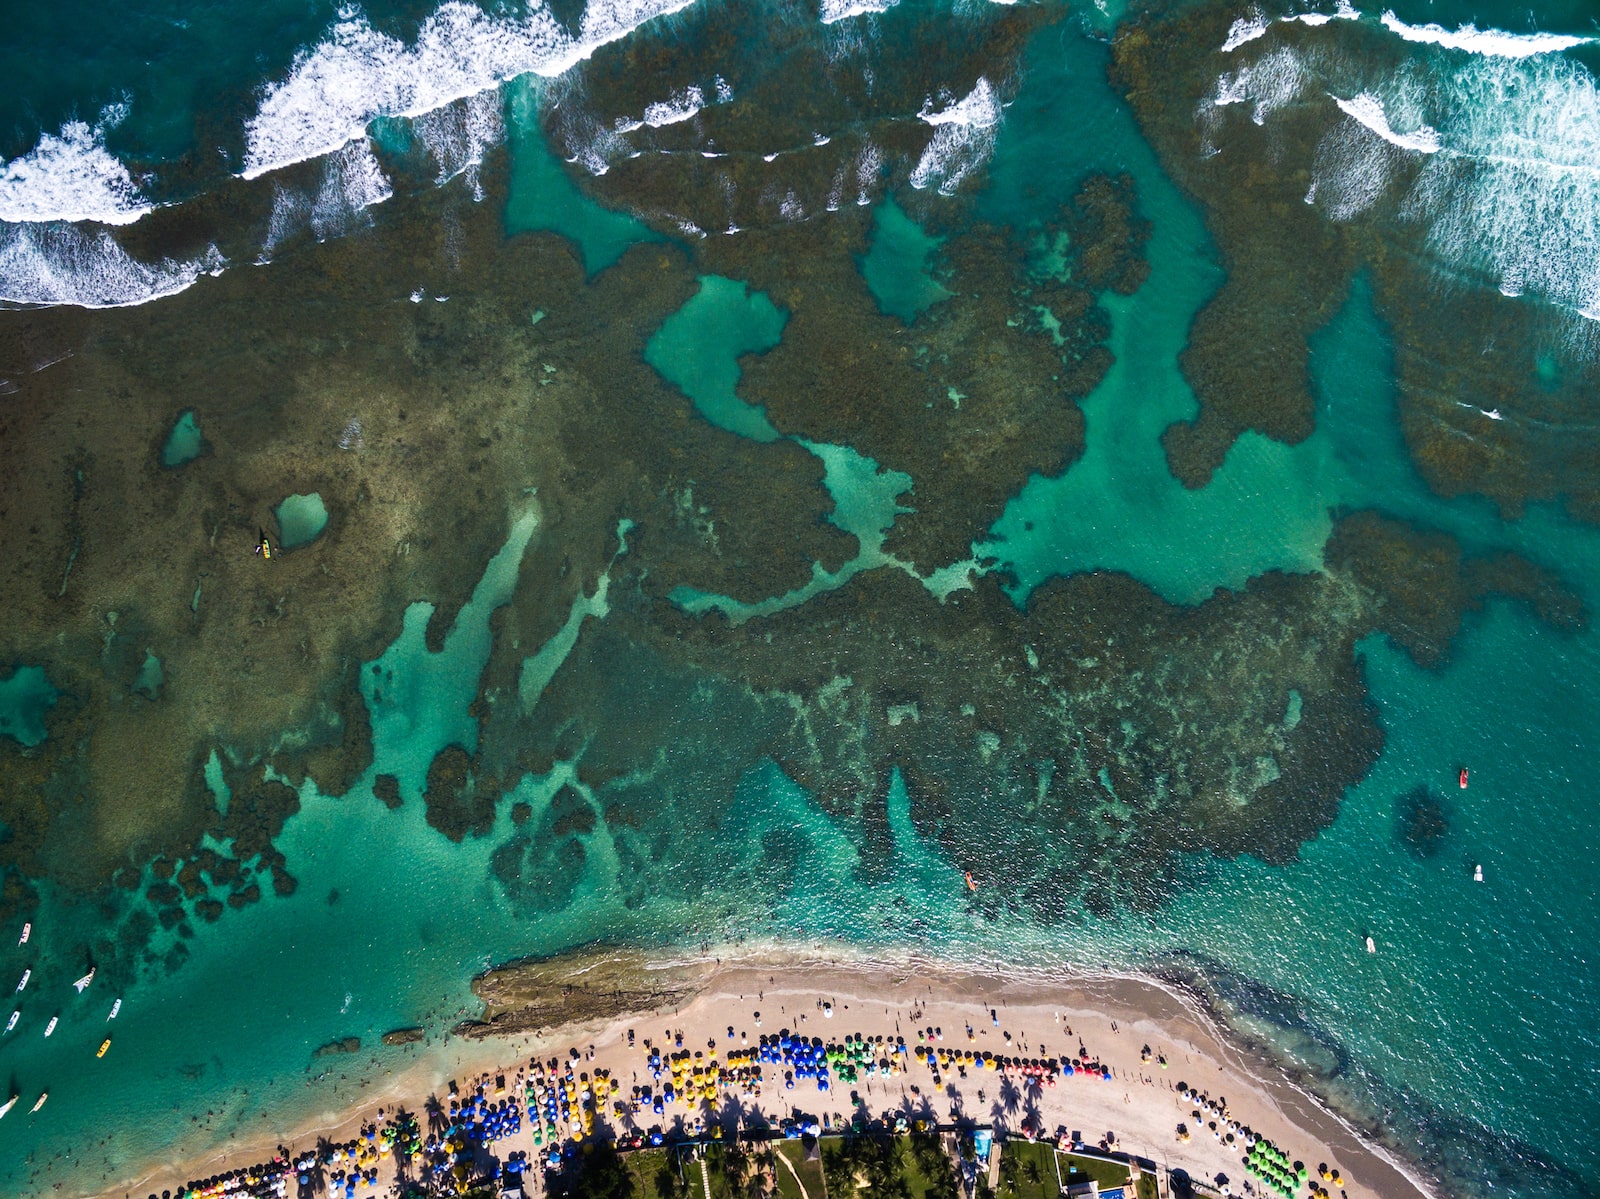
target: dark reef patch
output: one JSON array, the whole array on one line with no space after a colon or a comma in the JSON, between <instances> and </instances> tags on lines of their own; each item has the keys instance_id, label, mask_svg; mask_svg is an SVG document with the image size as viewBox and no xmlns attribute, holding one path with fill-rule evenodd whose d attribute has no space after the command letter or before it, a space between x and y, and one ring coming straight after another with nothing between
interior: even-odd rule
<instances>
[{"instance_id":1,"label":"dark reef patch","mask_svg":"<svg viewBox=\"0 0 1600 1199\"><path fill-rule=\"evenodd\" d=\"M1241 432L1252 429L1292 445L1310 434L1314 421L1306 339L1336 313L1358 268L1373 281L1375 307L1393 334L1400 423L1410 455L1430 487L1442 496L1487 495L1507 517L1519 517L1530 501L1559 500L1580 520L1600 521L1600 359L1582 318L1554 307L1507 297L1482 265L1465 265L1441 250L1431 231L1478 185L1479 156L1471 152L1430 155L1402 151L1345 115L1335 102L1411 72L1406 44L1372 22L1338 22L1326 27L1277 20L1248 45L1222 52L1239 5L1215 0L1195 5L1156 6L1123 26L1113 44L1112 83L1124 94L1165 169L1201 204L1228 278L1194 320L1181 364L1201 406L1195 419L1171 426L1164 440L1171 470L1188 487L1203 487ZM1439 71L1462 70L1465 57Z\"/></svg>"},{"instance_id":2,"label":"dark reef patch","mask_svg":"<svg viewBox=\"0 0 1600 1199\"><path fill-rule=\"evenodd\" d=\"M1450 829L1449 814L1442 796L1425 785L1417 785L1396 799L1396 832L1403 845L1417 858L1427 860L1437 856Z\"/></svg>"}]
</instances>

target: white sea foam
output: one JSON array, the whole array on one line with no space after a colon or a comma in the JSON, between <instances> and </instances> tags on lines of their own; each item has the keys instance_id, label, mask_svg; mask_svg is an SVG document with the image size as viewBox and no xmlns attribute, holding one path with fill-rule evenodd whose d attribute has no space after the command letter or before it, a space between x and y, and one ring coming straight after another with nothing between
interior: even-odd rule
<instances>
[{"instance_id":1,"label":"white sea foam","mask_svg":"<svg viewBox=\"0 0 1600 1199\"><path fill-rule=\"evenodd\" d=\"M386 200L394 195L389 180L383 173L368 139L364 138L349 144L325 160L322 183L311 206L310 225L317 239L323 241L342 236L354 229L370 223L369 207Z\"/></svg>"},{"instance_id":2,"label":"white sea foam","mask_svg":"<svg viewBox=\"0 0 1600 1199\"><path fill-rule=\"evenodd\" d=\"M1220 76L1212 100L1212 106L1221 107L1237 103L1251 103L1253 122L1261 126L1270 114L1298 97L1306 81L1300 58L1288 47L1275 47L1255 62Z\"/></svg>"},{"instance_id":3,"label":"white sea foam","mask_svg":"<svg viewBox=\"0 0 1600 1199\"><path fill-rule=\"evenodd\" d=\"M419 117L413 123L413 130L439 165L438 182L442 184L464 174L478 201L484 197L476 172L489 149L503 140L504 128L499 90L487 90Z\"/></svg>"},{"instance_id":4,"label":"white sea foam","mask_svg":"<svg viewBox=\"0 0 1600 1199\"><path fill-rule=\"evenodd\" d=\"M1544 33L1537 32L1521 34L1492 29L1480 30L1470 23L1451 31L1436 23L1414 26L1401 21L1393 11L1384 11L1381 20L1386 27L1407 41L1434 44L1479 55L1517 59L1559 52L1596 41L1595 37Z\"/></svg>"},{"instance_id":5,"label":"white sea foam","mask_svg":"<svg viewBox=\"0 0 1600 1199\"><path fill-rule=\"evenodd\" d=\"M971 92L960 100L941 109L935 109L933 99L927 100L919 113L919 118L929 125L956 125L977 128L988 128L998 123L1002 114L1002 107L987 78L980 78Z\"/></svg>"},{"instance_id":6,"label":"white sea foam","mask_svg":"<svg viewBox=\"0 0 1600 1199\"><path fill-rule=\"evenodd\" d=\"M1315 12L1288 15L1278 18L1282 21L1290 23L1296 22L1316 27L1324 25L1336 19L1344 19L1351 20L1358 19L1361 15L1348 0L1338 0L1335 12L1330 14Z\"/></svg>"},{"instance_id":7,"label":"white sea foam","mask_svg":"<svg viewBox=\"0 0 1600 1199\"><path fill-rule=\"evenodd\" d=\"M285 165L330 153L363 136L369 121L380 115L416 117L491 88L501 81L530 72L553 77L651 19L687 7L689 0L591 0L576 37L569 35L543 4L532 4L524 16L491 15L463 0L447 0L424 21L412 46L374 30L358 9L346 8L324 41L299 55L285 78L265 89L255 115L247 121L243 177L252 178Z\"/></svg>"},{"instance_id":8,"label":"white sea foam","mask_svg":"<svg viewBox=\"0 0 1600 1199\"><path fill-rule=\"evenodd\" d=\"M107 231L88 232L76 225L60 223L0 224L0 302L43 305L73 305L88 308L132 306L177 293L192 285L202 274L219 274L225 264L215 247L194 261L167 260L150 265L131 258Z\"/></svg>"},{"instance_id":9,"label":"white sea foam","mask_svg":"<svg viewBox=\"0 0 1600 1199\"><path fill-rule=\"evenodd\" d=\"M958 101L936 110L930 99L918 115L924 122L935 127L935 131L909 178L911 185L919 190L935 185L941 194L952 196L965 178L986 164L992 152L998 125L1002 116L1002 105L987 78L980 78L970 93Z\"/></svg>"},{"instance_id":10,"label":"white sea foam","mask_svg":"<svg viewBox=\"0 0 1600 1199\"><path fill-rule=\"evenodd\" d=\"M1230 27L1225 40L1220 49L1222 53L1228 53L1247 43L1265 35L1269 27L1269 22L1259 9L1254 9L1249 13L1235 20Z\"/></svg>"},{"instance_id":11,"label":"white sea foam","mask_svg":"<svg viewBox=\"0 0 1600 1199\"><path fill-rule=\"evenodd\" d=\"M699 113L705 105L705 95L700 87L691 85L679 94L664 101L658 101L647 106L643 115L643 124L658 128L687 121Z\"/></svg>"},{"instance_id":12,"label":"white sea foam","mask_svg":"<svg viewBox=\"0 0 1600 1199\"><path fill-rule=\"evenodd\" d=\"M1440 148L1440 140L1437 131L1425 124L1408 133L1398 133L1390 127L1382 100L1370 92L1361 92L1347 100L1336 96L1332 96L1339 109L1387 142L1399 148L1426 154L1436 153Z\"/></svg>"},{"instance_id":13,"label":"white sea foam","mask_svg":"<svg viewBox=\"0 0 1600 1199\"><path fill-rule=\"evenodd\" d=\"M881 185L881 175L884 163L881 150L869 141L864 143L856 162L857 206L866 206L872 203L874 193Z\"/></svg>"},{"instance_id":14,"label":"white sea foam","mask_svg":"<svg viewBox=\"0 0 1600 1199\"><path fill-rule=\"evenodd\" d=\"M1390 156L1397 152L1383 140L1373 138L1361 127L1339 121L1320 139L1313 161L1312 181L1305 202L1315 204L1331 219L1342 222L1351 220L1370 210L1388 188L1391 174Z\"/></svg>"},{"instance_id":15,"label":"white sea foam","mask_svg":"<svg viewBox=\"0 0 1600 1199\"><path fill-rule=\"evenodd\" d=\"M823 24L832 24L859 15L881 13L896 5L899 0L821 0L819 15Z\"/></svg>"},{"instance_id":16,"label":"white sea foam","mask_svg":"<svg viewBox=\"0 0 1600 1199\"><path fill-rule=\"evenodd\" d=\"M312 209L311 197L299 191L275 185L273 207L269 218L268 229L258 261L262 263L269 261L281 245L297 232L309 226Z\"/></svg>"},{"instance_id":17,"label":"white sea foam","mask_svg":"<svg viewBox=\"0 0 1600 1199\"><path fill-rule=\"evenodd\" d=\"M1382 219L1401 237L1413 230L1415 250L1432 256L1450 278L1481 279L1508 295L1533 295L1592 319L1600 318L1600 86L1585 65L1561 54L1458 53L1459 47L1432 37L1412 39L1418 47L1398 69L1346 50L1343 35L1324 25L1310 30L1292 46L1240 50L1241 57L1258 56L1219 78L1214 98L1196 113L1208 146L1219 130L1228 104L1251 103L1259 121L1293 100L1327 94L1332 122L1315 146L1307 199L1335 220Z\"/></svg>"},{"instance_id":18,"label":"white sea foam","mask_svg":"<svg viewBox=\"0 0 1600 1199\"><path fill-rule=\"evenodd\" d=\"M92 221L114 225L131 224L151 210L124 164L105 148L104 133L121 115L120 110L109 110L95 128L82 121L67 122L56 135L44 133L33 150L6 163L0 171L0 220L11 222Z\"/></svg>"}]
</instances>

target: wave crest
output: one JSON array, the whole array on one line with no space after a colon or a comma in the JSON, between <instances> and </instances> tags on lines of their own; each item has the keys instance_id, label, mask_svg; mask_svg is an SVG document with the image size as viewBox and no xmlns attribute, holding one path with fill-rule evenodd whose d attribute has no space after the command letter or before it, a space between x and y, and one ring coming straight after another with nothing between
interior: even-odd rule
<instances>
[{"instance_id":1,"label":"wave crest","mask_svg":"<svg viewBox=\"0 0 1600 1199\"><path fill-rule=\"evenodd\" d=\"M33 150L5 164L0 171L0 220L11 222L90 221L113 225L132 224L152 209L132 179L126 166L105 148L105 132L121 114L112 109L95 128L82 121L67 122L56 135L44 133Z\"/></svg>"},{"instance_id":2,"label":"wave crest","mask_svg":"<svg viewBox=\"0 0 1600 1199\"><path fill-rule=\"evenodd\" d=\"M132 259L106 230L88 232L74 224L0 224L0 303L23 305L71 305L94 308L133 306L180 292L192 285L202 274L218 274L225 264L214 246L194 261L165 260L153 265Z\"/></svg>"}]
</instances>

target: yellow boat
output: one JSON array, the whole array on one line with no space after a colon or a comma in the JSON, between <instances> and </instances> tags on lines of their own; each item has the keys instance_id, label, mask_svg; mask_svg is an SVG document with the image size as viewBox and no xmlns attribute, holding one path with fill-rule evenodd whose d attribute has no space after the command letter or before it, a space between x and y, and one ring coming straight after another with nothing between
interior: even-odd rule
<instances>
[{"instance_id":1,"label":"yellow boat","mask_svg":"<svg viewBox=\"0 0 1600 1199\"><path fill-rule=\"evenodd\" d=\"M100 1045L96 1055L99 1058L104 1056L111 1043L111 1038L107 1037Z\"/></svg>"}]
</instances>

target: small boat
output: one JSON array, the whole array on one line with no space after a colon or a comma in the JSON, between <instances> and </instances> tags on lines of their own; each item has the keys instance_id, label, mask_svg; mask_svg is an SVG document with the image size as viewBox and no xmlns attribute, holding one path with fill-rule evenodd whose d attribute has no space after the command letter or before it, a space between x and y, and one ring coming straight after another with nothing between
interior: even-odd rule
<instances>
[{"instance_id":1,"label":"small boat","mask_svg":"<svg viewBox=\"0 0 1600 1199\"><path fill-rule=\"evenodd\" d=\"M14 1029L20 1017L20 1009L13 1012L5 1028L5 1033L8 1033Z\"/></svg>"},{"instance_id":2,"label":"small boat","mask_svg":"<svg viewBox=\"0 0 1600 1199\"><path fill-rule=\"evenodd\" d=\"M97 1058L103 1058L111 1043L111 1037L106 1037L98 1048L96 1055Z\"/></svg>"},{"instance_id":3,"label":"small boat","mask_svg":"<svg viewBox=\"0 0 1600 1199\"><path fill-rule=\"evenodd\" d=\"M51 1036L58 1023L59 1017L52 1017L47 1026L44 1034L45 1038Z\"/></svg>"},{"instance_id":4,"label":"small boat","mask_svg":"<svg viewBox=\"0 0 1600 1199\"><path fill-rule=\"evenodd\" d=\"M20 946L26 944L29 939L31 932L31 922L26 922L23 926L20 938L18 944Z\"/></svg>"},{"instance_id":5,"label":"small boat","mask_svg":"<svg viewBox=\"0 0 1600 1199\"><path fill-rule=\"evenodd\" d=\"M1376 953L1376 948L1374 940L1370 935L1365 938L1366 949L1369 954Z\"/></svg>"},{"instance_id":6,"label":"small boat","mask_svg":"<svg viewBox=\"0 0 1600 1199\"><path fill-rule=\"evenodd\" d=\"M25 988L31 977L31 968L25 970L15 990L19 993Z\"/></svg>"},{"instance_id":7,"label":"small boat","mask_svg":"<svg viewBox=\"0 0 1600 1199\"><path fill-rule=\"evenodd\" d=\"M1460 770L1458 779L1460 789L1466 789L1468 786L1469 773L1468 768L1463 766Z\"/></svg>"},{"instance_id":8,"label":"small boat","mask_svg":"<svg viewBox=\"0 0 1600 1199\"><path fill-rule=\"evenodd\" d=\"M40 1096L32 1108L30 1114L38 1112L47 1100L49 1092L45 1090Z\"/></svg>"},{"instance_id":9,"label":"small boat","mask_svg":"<svg viewBox=\"0 0 1600 1199\"><path fill-rule=\"evenodd\" d=\"M975 892L977 889L977 885L973 878L971 872L965 872L965 884L969 892Z\"/></svg>"},{"instance_id":10,"label":"small boat","mask_svg":"<svg viewBox=\"0 0 1600 1199\"><path fill-rule=\"evenodd\" d=\"M1481 864L1475 865L1473 878L1475 882L1483 882L1483 869Z\"/></svg>"},{"instance_id":11,"label":"small boat","mask_svg":"<svg viewBox=\"0 0 1600 1199\"><path fill-rule=\"evenodd\" d=\"M12 1108L17 1103L20 1096L14 1093L10 1099L3 1105L0 1105L0 1118L3 1118Z\"/></svg>"},{"instance_id":12,"label":"small boat","mask_svg":"<svg viewBox=\"0 0 1600 1199\"><path fill-rule=\"evenodd\" d=\"M107 1021L114 1020L120 1011L122 1000L121 998L116 998L107 1017Z\"/></svg>"},{"instance_id":13,"label":"small boat","mask_svg":"<svg viewBox=\"0 0 1600 1199\"><path fill-rule=\"evenodd\" d=\"M78 992L82 993L92 982L96 972L93 966L91 970L84 976L74 982L73 985Z\"/></svg>"}]
</instances>

